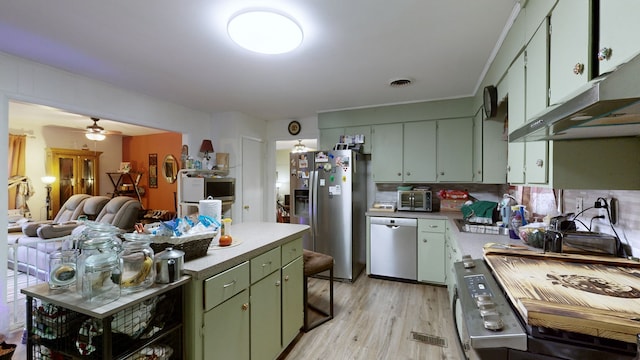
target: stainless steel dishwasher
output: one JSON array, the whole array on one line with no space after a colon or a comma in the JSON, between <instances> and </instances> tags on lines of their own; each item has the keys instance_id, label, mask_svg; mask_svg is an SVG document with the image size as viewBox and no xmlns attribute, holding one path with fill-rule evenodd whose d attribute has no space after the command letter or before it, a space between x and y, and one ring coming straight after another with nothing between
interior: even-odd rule
<instances>
[{"instance_id":1,"label":"stainless steel dishwasher","mask_svg":"<svg viewBox=\"0 0 640 360\"><path fill-rule=\"evenodd\" d=\"M372 275L391 277L412 280L417 280L417 219L378 217L370 217L370 271Z\"/></svg>"}]
</instances>

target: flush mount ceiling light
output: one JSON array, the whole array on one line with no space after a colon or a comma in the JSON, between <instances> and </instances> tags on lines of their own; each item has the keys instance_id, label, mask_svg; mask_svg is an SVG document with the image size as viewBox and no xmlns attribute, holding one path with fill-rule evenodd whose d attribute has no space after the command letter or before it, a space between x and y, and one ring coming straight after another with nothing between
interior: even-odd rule
<instances>
[{"instance_id":1,"label":"flush mount ceiling light","mask_svg":"<svg viewBox=\"0 0 640 360\"><path fill-rule=\"evenodd\" d=\"M302 29L295 21L286 16L276 12L265 10L255 10L240 13L231 18L227 26L227 30L229 35L232 40L242 47L251 51L266 54L280 54L289 52L295 49L301 44L303 37Z\"/></svg>"}]
</instances>

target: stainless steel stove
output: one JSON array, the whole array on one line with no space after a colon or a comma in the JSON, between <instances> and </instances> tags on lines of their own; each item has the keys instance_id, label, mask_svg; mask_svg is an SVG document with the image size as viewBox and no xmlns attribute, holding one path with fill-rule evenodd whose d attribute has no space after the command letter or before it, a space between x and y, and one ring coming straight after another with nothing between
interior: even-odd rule
<instances>
[{"instance_id":1,"label":"stainless steel stove","mask_svg":"<svg viewBox=\"0 0 640 360\"><path fill-rule=\"evenodd\" d=\"M555 359L576 360L603 360L624 360L633 359L635 352L635 345L613 340L539 327L528 326L514 309L484 261L464 256L463 261L454 264L457 280L457 287L452 306L453 315L461 347L467 359L516 360L531 360L536 359L551 360Z\"/></svg>"}]
</instances>

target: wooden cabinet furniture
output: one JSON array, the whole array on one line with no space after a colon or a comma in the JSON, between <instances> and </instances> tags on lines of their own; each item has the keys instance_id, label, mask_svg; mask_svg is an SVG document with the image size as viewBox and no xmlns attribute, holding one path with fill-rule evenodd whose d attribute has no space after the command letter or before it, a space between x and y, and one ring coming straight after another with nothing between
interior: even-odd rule
<instances>
[{"instance_id":1,"label":"wooden cabinet furniture","mask_svg":"<svg viewBox=\"0 0 640 360\"><path fill-rule=\"evenodd\" d=\"M51 204L53 216L59 211L61 205L65 203L72 195L77 194L99 195L100 191L99 182L99 163L101 152L86 150L80 150L56 148L47 148L47 173L56 177L56 181L52 184L51 199Z\"/></svg>"},{"instance_id":2,"label":"wooden cabinet furniture","mask_svg":"<svg viewBox=\"0 0 640 360\"><path fill-rule=\"evenodd\" d=\"M418 237L417 241L418 257L418 281L439 284L445 284L445 236L446 220L426 219L418 219Z\"/></svg>"},{"instance_id":3,"label":"wooden cabinet furniture","mask_svg":"<svg viewBox=\"0 0 640 360\"><path fill-rule=\"evenodd\" d=\"M142 203L140 188L138 186L139 181L143 173L132 173L108 172L107 174L113 186L112 196L131 196L136 198Z\"/></svg>"},{"instance_id":4,"label":"wooden cabinet furniture","mask_svg":"<svg viewBox=\"0 0 640 360\"><path fill-rule=\"evenodd\" d=\"M374 182L436 182L436 121L424 121L422 122L385 124L373 126L372 131L373 148L372 153L372 174Z\"/></svg>"},{"instance_id":5,"label":"wooden cabinet furniture","mask_svg":"<svg viewBox=\"0 0 640 360\"><path fill-rule=\"evenodd\" d=\"M51 358L78 359L126 359L139 356L141 351L147 347L162 344L170 347L173 352L172 358L184 358L182 341L183 337L183 285L190 281L190 276L184 276L173 283L164 285L156 284L150 288L131 294L123 295L115 301L100 306L84 300L74 288L64 291L51 292L47 283L21 289L27 298L27 359ZM144 328L145 324L153 324L156 328ZM146 336L146 330L150 330L150 336Z\"/></svg>"},{"instance_id":6,"label":"wooden cabinet furniture","mask_svg":"<svg viewBox=\"0 0 640 360\"><path fill-rule=\"evenodd\" d=\"M188 327L187 336L187 359L274 359L285 349L298 334L303 324L303 283L302 238L298 237L283 244L260 252L237 265L201 280L196 277L189 286L187 317L191 323ZM234 239L243 237L242 227L246 224L234 225ZM291 226L288 224L272 224L276 226ZM241 249L240 245L227 250ZM247 255L242 254L237 256L246 259ZM205 257L198 261L208 261ZM194 329L199 329L194 333L189 333Z\"/></svg>"}]
</instances>

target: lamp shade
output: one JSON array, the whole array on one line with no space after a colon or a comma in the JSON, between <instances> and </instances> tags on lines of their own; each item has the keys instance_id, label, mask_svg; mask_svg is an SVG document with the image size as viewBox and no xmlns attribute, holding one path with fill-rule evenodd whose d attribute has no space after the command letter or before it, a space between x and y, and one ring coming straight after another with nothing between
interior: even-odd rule
<instances>
[{"instance_id":1,"label":"lamp shade","mask_svg":"<svg viewBox=\"0 0 640 360\"><path fill-rule=\"evenodd\" d=\"M214 149L211 140L203 140L200 148L200 152L203 153L210 153L214 152Z\"/></svg>"}]
</instances>

